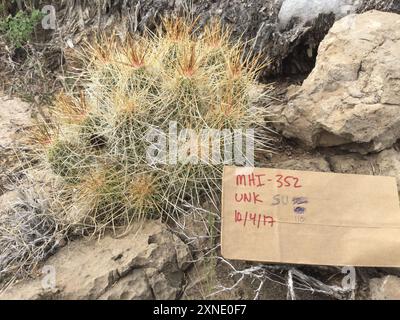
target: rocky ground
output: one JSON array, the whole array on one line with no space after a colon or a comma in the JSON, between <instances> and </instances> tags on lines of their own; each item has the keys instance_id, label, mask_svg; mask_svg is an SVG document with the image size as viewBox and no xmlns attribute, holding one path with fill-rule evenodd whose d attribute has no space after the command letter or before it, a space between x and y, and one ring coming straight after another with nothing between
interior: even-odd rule
<instances>
[{"instance_id":1,"label":"rocky ground","mask_svg":"<svg viewBox=\"0 0 400 320\"><path fill-rule=\"evenodd\" d=\"M18 282L0 294L1 299L190 299L198 298L229 299L278 299L295 298L288 293L288 274L294 274L296 298L301 299L400 299L400 274L399 269L357 268L357 286L354 292L341 292L334 286L340 286L343 275L339 268L296 266L272 266L226 261L219 258L219 249L212 250L216 244L210 243L208 232L200 213L184 216L185 237L172 225L165 225L158 221L148 221L135 227L125 237L117 238L107 235L101 239L75 239L61 244L57 252L37 267L31 279ZM274 98L266 107L273 113L273 125L277 133L276 153L262 154L257 165L301 170L395 176L400 187L400 120L398 111L400 100L400 68L398 63L400 56L400 18L399 14L370 11L359 15L350 15L336 22L320 45L314 69L304 81L292 76L285 82L280 78L271 94ZM33 106L16 99L8 99L3 94L0 100L0 204L3 209L16 200L10 182L10 172L16 172L15 150L24 146L23 132L34 124ZM365 2L364 9L377 4Z\"/></svg>"}]
</instances>

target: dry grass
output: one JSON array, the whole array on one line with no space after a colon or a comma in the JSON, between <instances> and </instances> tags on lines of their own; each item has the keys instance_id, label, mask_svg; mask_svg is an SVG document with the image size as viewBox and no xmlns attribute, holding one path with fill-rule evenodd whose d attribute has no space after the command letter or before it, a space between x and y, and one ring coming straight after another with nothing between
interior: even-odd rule
<instances>
[{"instance_id":1,"label":"dry grass","mask_svg":"<svg viewBox=\"0 0 400 320\"><path fill-rule=\"evenodd\" d=\"M37 182L25 178L23 183L17 189L17 196L8 204L6 209L2 208L0 212L0 282L1 286L5 286L7 281L11 282L17 279L23 278L30 275L37 266L57 249L63 240L66 233L66 225L62 223L52 207L51 195L51 190L39 189L34 185Z\"/></svg>"}]
</instances>

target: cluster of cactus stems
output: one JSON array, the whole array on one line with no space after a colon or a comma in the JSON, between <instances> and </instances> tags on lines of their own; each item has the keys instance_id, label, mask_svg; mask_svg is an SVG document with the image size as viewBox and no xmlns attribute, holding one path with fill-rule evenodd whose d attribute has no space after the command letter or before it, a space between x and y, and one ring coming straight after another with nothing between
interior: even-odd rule
<instances>
[{"instance_id":1,"label":"cluster of cactus stems","mask_svg":"<svg viewBox=\"0 0 400 320\"><path fill-rule=\"evenodd\" d=\"M63 206L68 214L74 221L99 230L129 226L135 220L150 217L172 216L205 201L210 201L217 206L223 165L200 162L151 164L146 157L149 142L145 136L151 128L167 133L171 122L176 122L178 129L190 129L199 133L205 129L223 130L252 129L263 128L265 124L266 110L254 104L252 92L257 83L257 74L261 67L258 59L245 58L241 41L231 42L231 32L215 20L200 30L195 29L196 21L185 18L165 18L160 30L122 41L115 36L102 36L85 47L78 55L83 65L84 90L78 93L60 93L55 104L53 127L37 137L47 165L62 182ZM258 139L256 134L257 147L268 147L266 140Z\"/></svg>"}]
</instances>

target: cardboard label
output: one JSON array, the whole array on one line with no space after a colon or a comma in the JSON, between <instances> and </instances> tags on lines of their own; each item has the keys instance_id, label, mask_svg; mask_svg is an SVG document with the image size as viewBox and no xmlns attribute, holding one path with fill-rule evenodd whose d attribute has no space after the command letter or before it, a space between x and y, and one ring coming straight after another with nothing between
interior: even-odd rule
<instances>
[{"instance_id":1,"label":"cardboard label","mask_svg":"<svg viewBox=\"0 0 400 320\"><path fill-rule=\"evenodd\" d=\"M326 173L259 168L225 167L223 175L222 222L222 255L228 259L279 263L343 266L400 267L400 210L396 178L388 177Z\"/></svg>"}]
</instances>

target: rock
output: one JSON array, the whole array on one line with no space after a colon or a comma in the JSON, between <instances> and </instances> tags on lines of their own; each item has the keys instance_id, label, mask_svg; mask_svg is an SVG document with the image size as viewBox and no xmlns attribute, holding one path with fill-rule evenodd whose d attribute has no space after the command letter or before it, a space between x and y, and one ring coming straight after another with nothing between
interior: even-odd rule
<instances>
[{"instance_id":1,"label":"rock","mask_svg":"<svg viewBox=\"0 0 400 320\"><path fill-rule=\"evenodd\" d=\"M288 97L287 105L272 106L272 110L277 114L277 127L286 137L298 139L310 148L340 146L346 149L368 152L379 151L392 146L400 137L400 67L400 14L371 11L358 15L350 15L336 22L320 45L316 65L313 71L295 93Z\"/></svg>"},{"instance_id":2,"label":"rock","mask_svg":"<svg viewBox=\"0 0 400 320\"><path fill-rule=\"evenodd\" d=\"M376 157L377 169L375 169L375 173L379 175L390 176L395 177L400 191L400 153L393 149L389 150L386 150L380 153Z\"/></svg>"},{"instance_id":3,"label":"rock","mask_svg":"<svg viewBox=\"0 0 400 320\"><path fill-rule=\"evenodd\" d=\"M400 191L400 153L394 149L385 150L377 154L366 155L354 154L340 155L332 156L328 158L333 171L338 173L359 174L372 175L389 176L397 178L396 179Z\"/></svg>"},{"instance_id":4,"label":"rock","mask_svg":"<svg viewBox=\"0 0 400 320\"><path fill-rule=\"evenodd\" d=\"M282 162L278 165L280 169L297 170L308 171L327 172L331 172L329 165L329 163L322 157L313 157L311 158L301 158L289 160Z\"/></svg>"},{"instance_id":5,"label":"rock","mask_svg":"<svg viewBox=\"0 0 400 320\"><path fill-rule=\"evenodd\" d=\"M231 26L235 37L241 37L245 40L251 40L247 48L249 52L261 53L271 59L265 72L268 76L294 72L309 73L314 65L316 49L336 19L356 9L362 10L375 8L393 10L392 6L371 3L372 0L254 0L247 1L239 0L224 0L214 1L202 0L194 1L188 9L187 1L153 0L129 1L114 1L111 6L102 2L88 2L78 3L74 0L66 0L56 6L57 16L59 22L59 33L64 35L63 41L64 47L68 47L71 43L75 45L85 38L87 30L97 28L104 29L114 27L119 35L124 35L127 31L140 32L147 28L154 30L159 22L162 15L175 14L191 8L194 15L200 17L199 21L201 25L214 16L220 17L224 23ZM298 2L305 3L302 10L298 10L298 5L292 6L290 2ZM357 6L349 7L354 2L366 5L361 9ZM85 25L85 32L73 27L77 25ZM59 37L53 37L52 41L56 42L59 48ZM318 3L310 8L309 2ZM303 23L296 23L300 18ZM77 30L73 34L70 30Z\"/></svg>"},{"instance_id":6,"label":"rock","mask_svg":"<svg viewBox=\"0 0 400 320\"><path fill-rule=\"evenodd\" d=\"M137 270L133 270L131 273L120 280L113 286L102 295L98 298L101 300L149 300L154 299L154 297L151 290L152 290L145 273L143 269L139 269Z\"/></svg>"},{"instance_id":7,"label":"rock","mask_svg":"<svg viewBox=\"0 0 400 320\"><path fill-rule=\"evenodd\" d=\"M372 157L363 156L358 154L347 154L345 155L338 155L329 157L329 162L330 162L334 172L338 173L355 174L359 174L370 175L374 173L374 167L373 167L376 163Z\"/></svg>"},{"instance_id":8,"label":"rock","mask_svg":"<svg viewBox=\"0 0 400 320\"><path fill-rule=\"evenodd\" d=\"M12 146L15 142L15 140L21 137L21 133L26 129L33 126L33 122L31 118L31 109L29 104L23 102L19 99L10 99L0 94L0 150L8 148Z\"/></svg>"},{"instance_id":9,"label":"rock","mask_svg":"<svg viewBox=\"0 0 400 320\"><path fill-rule=\"evenodd\" d=\"M185 245L179 245L175 247L176 251L176 254L177 262L179 269L184 270L184 271L190 266L191 262L191 253L189 247ZM182 243L180 239L175 235L173 235L174 242L177 243Z\"/></svg>"},{"instance_id":10,"label":"rock","mask_svg":"<svg viewBox=\"0 0 400 320\"><path fill-rule=\"evenodd\" d=\"M181 293L184 282L184 272L191 259L190 253L186 245L169 231L160 222L148 221L142 225L138 225L125 237L116 239L107 234L102 240L76 240L60 250L44 264L54 271L55 281L53 286L46 284L49 276L38 277L32 280L20 282L0 295L0 299L127 299L131 300L144 299L177 299Z\"/></svg>"},{"instance_id":11,"label":"rock","mask_svg":"<svg viewBox=\"0 0 400 320\"><path fill-rule=\"evenodd\" d=\"M400 13L400 1L398 0L363 0L358 8L358 12L363 12L374 9L378 10L383 11L393 12Z\"/></svg>"},{"instance_id":12,"label":"rock","mask_svg":"<svg viewBox=\"0 0 400 320\"><path fill-rule=\"evenodd\" d=\"M370 290L370 296L372 300L400 300L400 278L390 275L382 278L377 278L371 279L369 284Z\"/></svg>"},{"instance_id":13,"label":"rock","mask_svg":"<svg viewBox=\"0 0 400 320\"><path fill-rule=\"evenodd\" d=\"M325 14L334 13L337 18L341 18L342 17L350 12L354 13L357 8L358 0L284 0L281 8L279 12L279 18L280 24L286 26L293 18L297 18L298 23L304 23L308 21L311 21L318 17L319 14Z\"/></svg>"},{"instance_id":14,"label":"rock","mask_svg":"<svg viewBox=\"0 0 400 320\"><path fill-rule=\"evenodd\" d=\"M308 26L300 25L289 25L281 31L278 16L283 0L253 0L249 1L237 0L228 0L212 1L200 0L193 3L190 8L194 15L200 17L198 24L202 25L212 17L216 16L221 18L223 22L231 27L235 37L243 37L246 41L254 39L247 47L249 52L260 52L269 56L271 62L266 70L270 75L281 74L284 69L305 71L309 72L311 68L309 58L304 50L296 50L297 47L302 47L302 43L307 43L316 47L336 19L330 13L308 22ZM100 25L101 30L110 26L109 21L114 22L110 25L118 30L118 34L123 35L128 31L142 31L148 28L154 30L162 15L176 14L187 9L187 4L183 1L157 0L144 0L140 1L116 2L111 8L100 4L88 3L79 4L85 14L85 25L86 29ZM67 0L57 8L57 16L66 23L60 24L61 32L69 37L63 42L66 43L73 36L73 43L78 44L83 37L81 33L71 34L71 27L83 20L79 14L78 7L73 0ZM283 63L293 52L297 60L288 59ZM136 23L132 23L133 16L137 19Z\"/></svg>"},{"instance_id":15,"label":"rock","mask_svg":"<svg viewBox=\"0 0 400 320\"><path fill-rule=\"evenodd\" d=\"M31 118L31 110L30 105L18 99L10 99L0 93L0 195L10 190L10 184L15 178L14 174L17 168L21 166L21 158L23 158L21 154L17 155L16 150L23 149L24 144L23 141L25 130L33 126L33 122Z\"/></svg>"}]
</instances>

